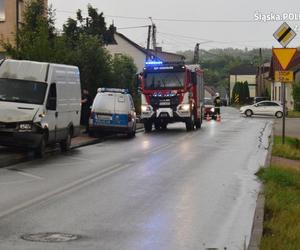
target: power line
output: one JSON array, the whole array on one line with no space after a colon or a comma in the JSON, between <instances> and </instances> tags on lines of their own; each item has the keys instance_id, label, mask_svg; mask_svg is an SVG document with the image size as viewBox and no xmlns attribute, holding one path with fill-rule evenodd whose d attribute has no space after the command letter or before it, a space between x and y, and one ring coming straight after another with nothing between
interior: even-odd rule
<instances>
[{"instance_id":1,"label":"power line","mask_svg":"<svg viewBox=\"0 0 300 250\"><path fill-rule=\"evenodd\" d=\"M155 17L151 18L155 21L177 22L185 22L204 23L256 23L258 22L253 19L185 19L165 18L153 18ZM149 20L149 17L126 16L118 15L114 15L104 14L105 17L116 18L124 19L141 20ZM65 10L57 10L56 8L56 12L61 13L71 13L75 14L76 13L75 11Z\"/></svg>"},{"instance_id":2,"label":"power line","mask_svg":"<svg viewBox=\"0 0 300 250\"><path fill-rule=\"evenodd\" d=\"M149 25L142 25L144 26L139 26L125 27L117 28L118 30L131 29L144 28L148 28Z\"/></svg>"}]
</instances>

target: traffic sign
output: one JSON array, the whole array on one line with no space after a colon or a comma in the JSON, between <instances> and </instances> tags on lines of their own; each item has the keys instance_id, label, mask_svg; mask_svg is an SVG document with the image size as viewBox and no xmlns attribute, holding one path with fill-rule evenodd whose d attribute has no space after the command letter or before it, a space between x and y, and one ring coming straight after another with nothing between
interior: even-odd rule
<instances>
[{"instance_id":1,"label":"traffic sign","mask_svg":"<svg viewBox=\"0 0 300 250\"><path fill-rule=\"evenodd\" d=\"M293 40L296 35L295 31L285 22L276 30L276 31L273 35L276 40L284 47L285 47Z\"/></svg>"},{"instance_id":2,"label":"traffic sign","mask_svg":"<svg viewBox=\"0 0 300 250\"><path fill-rule=\"evenodd\" d=\"M285 70L290 63L297 51L297 49L295 48L273 48L273 53L277 58L283 70Z\"/></svg>"},{"instance_id":3,"label":"traffic sign","mask_svg":"<svg viewBox=\"0 0 300 250\"><path fill-rule=\"evenodd\" d=\"M293 71L275 71L275 81L283 83L290 83L294 82L294 76Z\"/></svg>"}]
</instances>

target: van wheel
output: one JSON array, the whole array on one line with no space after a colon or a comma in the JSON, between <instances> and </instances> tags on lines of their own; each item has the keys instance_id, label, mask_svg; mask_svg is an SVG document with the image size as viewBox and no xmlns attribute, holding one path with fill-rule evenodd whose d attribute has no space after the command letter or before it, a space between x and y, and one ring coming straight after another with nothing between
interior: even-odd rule
<instances>
[{"instance_id":1,"label":"van wheel","mask_svg":"<svg viewBox=\"0 0 300 250\"><path fill-rule=\"evenodd\" d=\"M39 145L35 150L35 152L34 152L36 157L41 158L43 158L45 156L46 148L46 140L45 135L43 135L41 141Z\"/></svg>"},{"instance_id":2,"label":"van wheel","mask_svg":"<svg viewBox=\"0 0 300 250\"><path fill-rule=\"evenodd\" d=\"M65 140L64 138L64 140L60 142L61 151L64 152L70 151L71 147L71 141L72 135L71 137L71 132L69 131L67 136Z\"/></svg>"}]
</instances>

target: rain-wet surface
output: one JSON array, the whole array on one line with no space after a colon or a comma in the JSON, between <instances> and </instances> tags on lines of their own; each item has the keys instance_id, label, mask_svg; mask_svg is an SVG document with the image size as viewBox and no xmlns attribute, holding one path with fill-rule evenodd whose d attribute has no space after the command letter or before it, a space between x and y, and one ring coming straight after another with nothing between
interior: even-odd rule
<instances>
[{"instance_id":1,"label":"rain-wet surface","mask_svg":"<svg viewBox=\"0 0 300 250\"><path fill-rule=\"evenodd\" d=\"M227 107L223 112L221 124L214 121L204 122L202 130L186 133L184 124L170 125L167 131L155 131L149 134L140 133L133 141L120 137L115 137L104 143L75 150L71 154L50 156L43 160L38 160L13 166L11 170L7 169L0 169L0 249L28 250L47 249L141 249L145 250L162 249L201 249L214 248L241 249L249 242L257 195L260 187L255 175L260 166L264 164L268 146L268 137L271 131L272 119L267 118L251 119L240 117L238 111ZM25 241L20 237L25 234L46 233L48 232L64 232L83 236L77 241L61 243L40 243Z\"/></svg>"}]
</instances>

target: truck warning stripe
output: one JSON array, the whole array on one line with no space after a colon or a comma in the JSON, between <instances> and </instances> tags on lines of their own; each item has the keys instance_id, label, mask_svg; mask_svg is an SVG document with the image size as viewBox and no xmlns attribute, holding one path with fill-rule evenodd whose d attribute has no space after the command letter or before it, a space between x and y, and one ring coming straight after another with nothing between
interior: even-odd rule
<instances>
[{"instance_id":1,"label":"truck warning stripe","mask_svg":"<svg viewBox=\"0 0 300 250\"><path fill-rule=\"evenodd\" d=\"M285 31L278 39L279 42L281 42L289 33L291 31L291 27L288 27L287 31L286 29Z\"/></svg>"}]
</instances>

